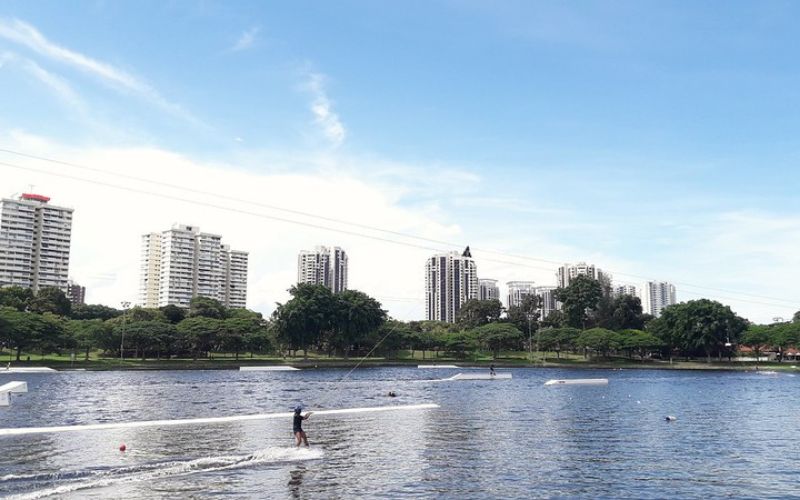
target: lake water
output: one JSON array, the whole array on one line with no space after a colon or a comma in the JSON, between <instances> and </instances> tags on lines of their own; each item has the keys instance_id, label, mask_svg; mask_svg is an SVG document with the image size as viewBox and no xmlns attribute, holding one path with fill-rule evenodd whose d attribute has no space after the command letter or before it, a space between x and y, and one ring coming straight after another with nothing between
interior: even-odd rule
<instances>
[{"instance_id":1,"label":"lake water","mask_svg":"<svg viewBox=\"0 0 800 500\"><path fill-rule=\"evenodd\" d=\"M132 428L0 437L0 496L31 498L345 498L362 497L537 498L639 498L800 497L800 378L791 373L767 375L753 373L626 370L509 369L513 380L479 381L435 381L466 370L425 370L413 368L359 369L343 380L347 370L324 369L289 372L181 371L129 372L66 372L50 374L0 374L0 382L27 380L30 393L15 396L10 407L0 408L0 427L26 427L287 412L297 404L316 409L435 403L441 408L429 410L313 416L305 423L312 449L294 451L290 418L162 428ZM542 386L548 378L609 378L609 386ZM678 417L673 423L665 421L666 414ZM117 449L123 441L129 449L123 453ZM398 397L385 396L391 389Z\"/></svg>"}]
</instances>

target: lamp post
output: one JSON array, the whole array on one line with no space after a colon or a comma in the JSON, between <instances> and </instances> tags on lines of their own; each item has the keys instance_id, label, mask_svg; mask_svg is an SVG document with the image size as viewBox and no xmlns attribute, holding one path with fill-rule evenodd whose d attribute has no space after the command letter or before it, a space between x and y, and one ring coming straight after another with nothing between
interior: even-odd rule
<instances>
[{"instance_id":1,"label":"lamp post","mask_svg":"<svg viewBox=\"0 0 800 500\"><path fill-rule=\"evenodd\" d=\"M120 359L121 363L124 362L124 347L125 325L126 320L125 316L131 304L129 301L121 301L121 306L123 310L123 319L122 326L123 326L121 335L120 354Z\"/></svg>"},{"instance_id":2,"label":"lamp post","mask_svg":"<svg viewBox=\"0 0 800 500\"><path fill-rule=\"evenodd\" d=\"M535 317L535 313L531 312L527 312L525 315L528 322L529 342L529 363L532 362L532 334L531 327L532 321ZM538 344L537 349L538 351ZM538 329L537 332L538 334Z\"/></svg>"}]
</instances>

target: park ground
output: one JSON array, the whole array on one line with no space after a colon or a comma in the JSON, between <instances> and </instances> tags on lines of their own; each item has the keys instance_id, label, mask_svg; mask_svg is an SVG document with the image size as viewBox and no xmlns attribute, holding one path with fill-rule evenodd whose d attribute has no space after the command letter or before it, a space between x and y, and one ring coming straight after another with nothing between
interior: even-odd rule
<instances>
[{"instance_id":1,"label":"park ground","mask_svg":"<svg viewBox=\"0 0 800 500\"><path fill-rule=\"evenodd\" d=\"M413 365L429 363L447 363L466 367L475 366L519 367L597 369L669 369L692 370L798 370L798 363L770 361L744 362L717 360L708 363L704 360L658 360L621 357L599 358L562 352L558 358L555 353L501 352L494 360L490 353L475 353L463 358L454 357L431 351L400 351L389 357L350 358L334 357L310 352L306 355L301 351L293 357L244 353L240 353L237 360L234 354L215 354L210 358L193 359L189 358L156 359L127 358L122 361L118 358L104 357L101 351L91 352L87 361L85 355L55 354L42 355L23 352L19 362L6 351L0 351L0 370L9 364L13 367L27 367L44 366L60 370L78 369L93 370L124 370L237 369L241 366L256 365L289 365L301 368L351 367L359 363L363 367Z\"/></svg>"}]
</instances>

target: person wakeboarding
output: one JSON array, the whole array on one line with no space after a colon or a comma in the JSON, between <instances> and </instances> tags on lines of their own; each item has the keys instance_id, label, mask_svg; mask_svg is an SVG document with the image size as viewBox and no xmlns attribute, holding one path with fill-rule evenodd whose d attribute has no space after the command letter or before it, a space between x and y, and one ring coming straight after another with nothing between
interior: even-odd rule
<instances>
[{"instance_id":1,"label":"person wakeboarding","mask_svg":"<svg viewBox=\"0 0 800 500\"><path fill-rule=\"evenodd\" d=\"M307 447L309 446L306 434L302 428L302 422L310 417L313 412L307 412L305 416L301 415L302 409L299 405L294 410L293 431L296 441L296 446L299 447L303 444Z\"/></svg>"},{"instance_id":2,"label":"person wakeboarding","mask_svg":"<svg viewBox=\"0 0 800 500\"><path fill-rule=\"evenodd\" d=\"M490 376L492 377L496 376L496 374L494 364L491 364L490 367Z\"/></svg>"}]
</instances>

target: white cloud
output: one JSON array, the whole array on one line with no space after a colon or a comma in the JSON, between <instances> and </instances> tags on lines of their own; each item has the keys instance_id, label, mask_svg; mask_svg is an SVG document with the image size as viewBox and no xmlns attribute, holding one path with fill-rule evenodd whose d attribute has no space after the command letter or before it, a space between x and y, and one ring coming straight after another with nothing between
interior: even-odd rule
<instances>
[{"instance_id":1,"label":"white cloud","mask_svg":"<svg viewBox=\"0 0 800 500\"><path fill-rule=\"evenodd\" d=\"M314 116L315 122L321 129L325 137L330 141L333 146L340 146L344 141L347 135L346 130L338 115L333 111L333 105L328 96L325 88L326 82L326 77L319 73L311 73L308 76L308 80L303 87L312 95L312 100L309 107Z\"/></svg>"},{"instance_id":2,"label":"white cloud","mask_svg":"<svg viewBox=\"0 0 800 500\"><path fill-rule=\"evenodd\" d=\"M350 256L350 285L382 299L392 315L406 319L418 319L422 316L423 264L430 251L264 218L268 215L362 233L377 233L330 222L325 222L242 203L124 179L115 176L121 174L186 186L191 188L281 206L410 233L453 235L453 229L422 211L401 206L392 192L379 185L345 173L330 175L324 172L263 174L240 170L225 164L201 163L171 152L152 148L109 149L75 149L16 131L0 137L5 147L99 168L93 172L0 154L0 161L90 179L92 183L0 166L5 196L28 189L29 184L35 185L35 190L52 197L52 203L75 208L70 269L72 277L87 286L88 301L118 306L121 300L137 300L140 234L168 229L173 223L195 224L206 231L222 234L227 244L250 252L248 306L268 314L276 301L285 301L296 276L296 257L298 250L322 244L343 246ZM201 205L140 193L136 190L201 202ZM110 188L102 183L121 185L129 190Z\"/></svg>"},{"instance_id":3,"label":"white cloud","mask_svg":"<svg viewBox=\"0 0 800 500\"><path fill-rule=\"evenodd\" d=\"M85 114L86 110L84 101L72 87L66 79L43 68L34 61L17 55L11 52L0 53L0 68L12 63L20 68L50 89L57 98L81 113Z\"/></svg>"},{"instance_id":4,"label":"white cloud","mask_svg":"<svg viewBox=\"0 0 800 500\"><path fill-rule=\"evenodd\" d=\"M167 100L153 87L141 79L117 67L53 43L33 26L18 19L0 19L0 36L6 39L22 45L39 54L63 64L71 66L98 78L105 83L122 90L133 93L166 111L190 121L198 125L203 125L200 121L178 105Z\"/></svg>"},{"instance_id":5,"label":"white cloud","mask_svg":"<svg viewBox=\"0 0 800 500\"><path fill-rule=\"evenodd\" d=\"M239 37L235 43L230 50L236 52L246 50L252 47L257 40L257 36L260 30L260 27L253 27L243 32Z\"/></svg>"}]
</instances>

